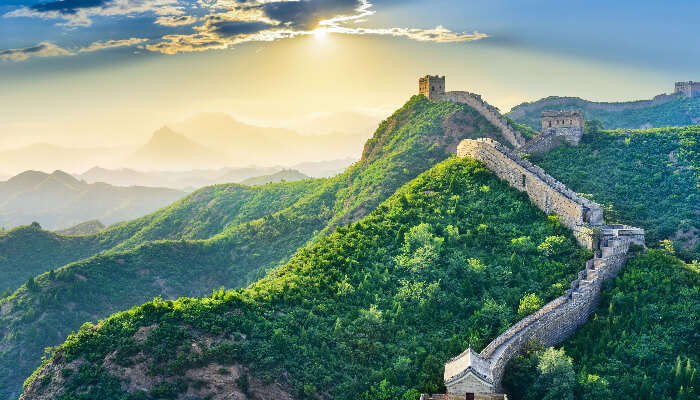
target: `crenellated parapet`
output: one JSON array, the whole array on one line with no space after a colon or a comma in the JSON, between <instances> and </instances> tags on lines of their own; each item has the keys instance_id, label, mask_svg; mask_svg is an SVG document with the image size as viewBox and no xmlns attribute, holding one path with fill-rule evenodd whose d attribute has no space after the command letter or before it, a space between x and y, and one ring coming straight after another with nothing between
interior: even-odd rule
<instances>
[{"instance_id":1,"label":"crenellated parapet","mask_svg":"<svg viewBox=\"0 0 700 400\"><path fill-rule=\"evenodd\" d=\"M451 91L436 97L435 100L445 101L449 101L466 104L475 109L491 123L502 131L503 137L515 148L523 145L525 141L519 131L515 129L509 121L501 114L499 109L485 102L480 95L464 91Z\"/></svg>"},{"instance_id":2,"label":"crenellated parapet","mask_svg":"<svg viewBox=\"0 0 700 400\"><path fill-rule=\"evenodd\" d=\"M601 206L577 194L549 175L541 168L523 159L497 142L490 139L481 138L474 140L465 140L460 143L457 149L457 156L474 158L482 162L500 178L509 182L514 188L527 193L532 202L549 215L558 215L562 223L574 232L580 244L587 248L592 249L592 233L591 226L603 224L603 210Z\"/></svg>"},{"instance_id":3,"label":"crenellated parapet","mask_svg":"<svg viewBox=\"0 0 700 400\"><path fill-rule=\"evenodd\" d=\"M563 224L573 230L580 244L594 251L594 258L589 260L563 295L551 301L535 313L524 318L495 339L479 353L470 348L448 362L445 366L444 381L447 391L446 399L463 398L471 396L493 396L502 391L501 384L506 365L511 358L522 351L533 340L546 347L560 343L573 334L599 306L603 282L616 276L626 261L631 245L644 246L644 230L624 225L603 225L602 208L596 203L577 195L538 167L528 162L495 141L489 139L463 140L457 150L458 157L470 157L480 161L498 176L520 191L526 192L535 205L546 213L559 216Z\"/></svg>"},{"instance_id":4,"label":"crenellated parapet","mask_svg":"<svg viewBox=\"0 0 700 400\"><path fill-rule=\"evenodd\" d=\"M457 91L445 92L445 76L435 76L427 75L419 79L419 94L423 95L430 100L437 101L449 101L466 104L474 109L495 126L500 129L504 138L515 148L522 146L526 141L522 136L500 112L500 110L484 101L480 95L464 91Z\"/></svg>"},{"instance_id":5,"label":"crenellated parapet","mask_svg":"<svg viewBox=\"0 0 700 400\"><path fill-rule=\"evenodd\" d=\"M566 111L546 111L542 113L541 124L541 133L517 149L518 153L525 153L527 154L547 152L554 148L566 143L576 146L578 145L584 133L584 115L582 110L568 110Z\"/></svg>"}]
</instances>

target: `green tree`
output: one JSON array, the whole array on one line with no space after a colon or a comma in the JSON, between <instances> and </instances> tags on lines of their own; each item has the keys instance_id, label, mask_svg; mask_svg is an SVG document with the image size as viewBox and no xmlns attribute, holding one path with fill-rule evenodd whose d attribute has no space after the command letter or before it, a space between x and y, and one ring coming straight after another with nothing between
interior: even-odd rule
<instances>
[{"instance_id":1,"label":"green tree","mask_svg":"<svg viewBox=\"0 0 700 400\"><path fill-rule=\"evenodd\" d=\"M518 314L521 318L529 315L533 313L542 308L544 304L543 300L534 293L530 293L523 297L520 301L518 309Z\"/></svg>"},{"instance_id":2,"label":"green tree","mask_svg":"<svg viewBox=\"0 0 700 400\"><path fill-rule=\"evenodd\" d=\"M563 349L558 350L553 348L547 348L539 357L537 368L538 374L534 384L534 391L527 397L533 400L537 399L544 400L573 400L573 398L576 380L572 364L572 359L566 355Z\"/></svg>"}]
</instances>

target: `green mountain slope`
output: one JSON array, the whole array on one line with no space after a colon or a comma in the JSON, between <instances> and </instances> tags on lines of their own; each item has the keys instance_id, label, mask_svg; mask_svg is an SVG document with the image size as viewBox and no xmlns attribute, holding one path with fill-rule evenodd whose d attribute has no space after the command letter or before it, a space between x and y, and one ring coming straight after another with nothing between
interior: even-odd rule
<instances>
[{"instance_id":1,"label":"green mountain slope","mask_svg":"<svg viewBox=\"0 0 700 400\"><path fill-rule=\"evenodd\" d=\"M174 302L157 300L113 316L94 327L88 323L58 349L50 361L29 381L23 399L52 398L174 398L186 392L202 398L217 393L251 392L261 394L274 388L295 398L399 398L411 388L434 392L440 388L443 362L469 346L480 348L518 319L517 312L520 299L532 292L546 301L562 293L590 254L578 248L569 231L534 207L525 195L507 186L475 160L453 158L443 162L399 190L368 217L323 238L315 244L300 250L290 261L269 276L243 290L217 291L210 297L200 299L184 298ZM119 383L126 376L138 384L125 383L126 394ZM149 371L147 382L139 378L139 371ZM71 272L68 268L57 273L56 280Z\"/></svg>"},{"instance_id":2,"label":"green mountain slope","mask_svg":"<svg viewBox=\"0 0 700 400\"><path fill-rule=\"evenodd\" d=\"M356 221L367 215L405 183L453 153L460 139L486 136L500 138L499 131L470 107L461 104L428 102L423 96L414 96L409 102L383 123L366 145L362 159L343 173L329 179L260 186L249 190L260 195L259 201L246 200L238 213L247 216L262 213L254 220L239 219L238 224L230 223L217 232L225 218L238 219L236 212L227 215L214 207L196 208L201 214L189 212L178 218L176 210L185 210L194 195L181 200L172 212L158 213L151 219L136 220L98 234L114 244L109 252L68 266L56 272L54 281L46 273L35 280L36 288L24 286L2 302L5 311L0 315L1 345L4 350L0 357L0 383L8 388L6 393L13 394L21 381L37 364L44 347L57 344L84 321L102 318L116 311L136 305L158 295L168 298L203 295L216 287L242 287L288 259L302 246L333 231L335 227ZM288 188L291 184L311 190L284 208L267 208L268 202L279 205L287 201L265 196L268 187ZM196 193L208 196L221 190L241 186L223 185L203 189ZM220 201L227 202L228 196L219 196ZM172 239L168 241L149 242L156 239ZM51 336L38 334L48 330ZM204 232L216 235L203 236Z\"/></svg>"},{"instance_id":3,"label":"green mountain slope","mask_svg":"<svg viewBox=\"0 0 700 400\"><path fill-rule=\"evenodd\" d=\"M676 97L667 102L647 100L643 101L619 103L605 103L593 102L574 97L560 97L554 96L516 106L506 115L520 123L525 124L539 131L542 126L540 120L542 111L554 111L576 109L583 109L586 120L600 120L607 129L629 128L627 129L654 128L700 124L700 97L689 98L681 97Z\"/></svg>"},{"instance_id":4,"label":"green mountain slope","mask_svg":"<svg viewBox=\"0 0 700 400\"><path fill-rule=\"evenodd\" d=\"M42 229L37 223L29 226L18 227L9 231L0 231L0 284L0 292L4 298L30 278L36 275L62 266L77 259L88 257L99 251L100 247L92 239L82 236L72 237L59 235Z\"/></svg>"},{"instance_id":5,"label":"green mountain slope","mask_svg":"<svg viewBox=\"0 0 700 400\"><path fill-rule=\"evenodd\" d=\"M163 188L131 187L118 187L100 183L89 184L61 171L56 171L50 174L33 171L27 171L4 182L0 182L0 225L8 228L29 224L35 221L50 229L66 228L89 219L99 219L108 224L137 217L149 213L182 197L185 193L181 191Z\"/></svg>"},{"instance_id":6,"label":"green mountain slope","mask_svg":"<svg viewBox=\"0 0 700 400\"><path fill-rule=\"evenodd\" d=\"M552 382L551 377L559 376L558 382L569 382L555 389L579 399L593 400L618 399L697 399L700 392L696 370L700 364L700 291L700 264L688 265L661 250L651 250L645 255L628 261L620 276L604 290L599 310L575 335L564 343L565 354L573 359L566 373L539 373L536 367L543 355L534 353L512 360L506 374L506 383L510 383L509 399L542 399L554 388L541 383Z\"/></svg>"},{"instance_id":7,"label":"green mountain slope","mask_svg":"<svg viewBox=\"0 0 700 400\"><path fill-rule=\"evenodd\" d=\"M205 239L221 232L228 226L233 226L253 220L288 207L323 183L321 180L271 185L255 188L233 184L212 186L197 191L180 200L149 215L127 222L116 224L96 234L73 237L69 237L43 230L37 225L21 227L0 233L0 274L3 278L0 284L0 293L15 289L31 277L96 254L103 251L130 249L148 241L167 239Z\"/></svg>"},{"instance_id":8,"label":"green mountain slope","mask_svg":"<svg viewBox=\"0 0 700 400\"><path fill-rule=\"evenodd\" d=\"M680 128L668 128L648 130L630 130L591 132L583 136L581 144L577 147L560 147L546 154L533 156L531 160L576 192L591 194L593 199L609 208L608 216L614 220L645 228L648 243L655 246L659 240L668 239L675 241L679 255L688 260L700 258L700 125Z\"/></svg>"},{"instance_id":9,"label":"green mountain slope","mask_svg":"<svg viewBox=\"0 0 700 400\"><path fill-rule=\"evenodd\" d=\"M242 181L241 184L246 185L262 185L270 183L285 182L292 182L301 180L310 179L310 177L296 170L292 169L287 169L279 171L273 174L254 177L252 177Z\"/></svg>"}]
</instances>

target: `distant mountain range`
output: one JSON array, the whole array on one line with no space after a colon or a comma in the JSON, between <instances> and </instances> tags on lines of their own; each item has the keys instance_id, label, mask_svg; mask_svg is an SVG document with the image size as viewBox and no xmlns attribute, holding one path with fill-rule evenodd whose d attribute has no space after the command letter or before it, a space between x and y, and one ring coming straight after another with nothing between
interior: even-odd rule
<instances>
[{"instance_id":1,"label":"distant mountain range","mask_svg":"<svg viewBox=\"0 0 700 400\"><path fill-rule=\"evenodd\" d=\"M303 135L290 129L262 127L244 124L223 113L200 113L180 123L171 125L173 129L198 143L225 154L233 164L270 164L269 160L275 160L274 164L290 165L302 162L353 157L359 157L365 141L371 136L371 129L361 133L348 134L344 133L330 133L322 135Z\"/></svg>"},{"instance_id":2,"label":"distant mountain range","mask_svg":"<svg viewBox=\"0 0 700 400\"><path fill-rule=\"evenodd\" d=\"M661 94L649 100L643 100L624 102L597 102L585 100L577 97L566 97L552 96L532 102L523 103L512 108L507 115L517 122L527 125L539 131L542 111L552 111L578 109L583 109L585 120L600 120L606 129L646 129L673 126L683 126L700 124L700 97L689 98L676 94Z\"/></svg>"},{"instance_id":3,"label":"distant mountain range","mask_svg":"<svg viewBox=\"0 0 700 400\"><path fill-rule=\"evenodd\" d=\"M48 171L60 170L69 171L80 171L85 170L95 165L114 165L116 161L133 149L121 147L79 148L73 148L44 143L37 143L18 148L7 150L0 150L0 171L0 179L6 179L15 174L25 170Z\"/></svg>"},{"instance_id":4,"label":"distant mountain range","mask_svg":"<svg viewBox=\"0 0 700 400\"><path fill-rule=\"evenodd\" d=\"M283 168L296 168L295 164L328 160L359 159L365 140L369 138L378 123L378 119L357 113L322 115L292 125L297 129L309 129L309 134L301 134L302 130L256 126L242 123L223 113L201 113L180 122L168 124L155 131L143 145L135 147L114 147L74 148L44 143L39 143L8 150L0 150L0 180L28 169L47 172L61 170L76 173L98 165L110 169L127 169L149 171L180 171L198 169L218 169L248 165L281 167L262 172L269 175ZM327 171L301 172L313 176L328 176L339 172L349 164L341 162L342 168L330 167ZM261 175L256 173L240 179ZM160 180L151 183L160 186Z\"/></svg>"},{"instance_id":5,"label":"distant mountain range","mask_svg":"<svg viewBox=\"0 0 700 400\"><path fill-rule=\"evenodd\" d=\"M190 190L214 184L233 183L243 183L248 179L275 174L285 169L281 166L269 167L253 167L208 169L198 169L186 171L139 171L127 168L119 169L109 169L98 167L94 167L81 174L73 175L77 178L84 180L89 183L102 182L118 186L129 186L166 187L184 190ZM335 160L302 163L291 166L291 169L295 170L304 175L303 179L310 177L320 178L333 176L339 173L356 161L355 157Z\"/></svg>"},{"instance_id":6,"label":"distant mountain range","mask_svg":"<svg viewBox=\"0 0 700 400\"><path fill-rule=\"evenodd\" d=\"M34 171L27 171L0 183L0 227L10 227L38 222L47 229L58 229L67 228L86 220L97 219L107 224L142 216L176 200L184 195L184 191L162 188L134 187L118 187L102 183L89 184L61 171L56 171L50 174Z\"/></svg>"},{"instance_id":7,"label":"distant mountain range","mask_svg":"<svg viewBox=\"0 0 700 400\"><path fill-rule=\"evenodd\" d=\"M301 180L310 179L310 177L296 170L291 169L289 170L283 170L270 175L255 177L247 179L240 183L246 185L262 185L270 183L289 182L297 181Z\"/></svg>"},{"instance_id":8,"label":"distant mountain range","mask_svg":"<svg viewBox=\"0 0 700 400\"><path fill-rule=\"evenodd\" d=\"M230 162L223 154L208 148L164 126L155 132L147 143L138 149L125 160L124 164L137 169L183 170L197 168L223 167Z\"/></svg>"}]
</instances>

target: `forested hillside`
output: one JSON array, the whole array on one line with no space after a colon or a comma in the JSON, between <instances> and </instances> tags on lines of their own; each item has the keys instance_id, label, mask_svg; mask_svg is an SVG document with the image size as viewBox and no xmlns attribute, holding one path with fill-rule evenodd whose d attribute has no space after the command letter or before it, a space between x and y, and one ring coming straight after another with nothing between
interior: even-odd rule
<instances>
[{"instance_id":1,"label":"forested hillside","mask_svg":"<svg viewBox=\"0 0 700 400\"><path fill-rule=\"evenodd\" d=\"M554 111L576 109L584 110L585 120L600 120L607 129L629 128L627 129L656 128L674 126L685 126L695 124L700 124L700 97L687 98L679 97L661 104L645 101L622 103L601 103L588 101L577 97L558 97L554 96L516 106L506 115L520 123L525 124L539 131L541 127L541 112L546 111Z\"/></svg>"},{"instance_id":2,"label":"forested hillside","mask_svg":"<svg viewBox=\"0 0 700 400\"><path fill-rule=\"evenodd\" d=\"M687 260L700 259L700 126L645 130L587 131L578 147L563 146L545 154L534 156L530 159L576 192L588 194L594 200L607 208L607 218L613 221L628 223L646 229L647 244L656 245L660 240L669 239L674 241L678 255Z\"/></svg>"},{"instance_id":3,"label":"forested hillside","mask_svg":"<svg viewBox=\"0 0 700 400\"><path fill-rule=\"evenodd\" d=\"M287 207L315 189L323 180L298 183L279 184L256 188L234 184L213 186L202 189L172 204L146 216L127 222L116 224L96 234L79 236L66 236L43 230L38 224L16 228L8 231L0 232L0 275L7 278L0 283L0 293L5 297L10 294L5 291L16 289L31 277L111 249L120 250L133 248L147 241L167 239L204 239L219 233L228 226L233 226L253 220Z\"/></svg>"},{"instance_id":4,"label":"forested hillside","mask_svg":"<svg viewBox=\"0 0 700 400\"><path fill-rule=\"evenodd\" d=\"M697 399L700 392L697 370L700 363L700 291L700 264L688 265L670 254L672 249L651 250L646 254L628 261L621 274L614 282L609 282L603 294L600 308L578 332L561 346L563 351L545 351L533 347L527 355L513 359L507 370L505 380L510 399L561 399L570 398L590 400L623 399L665 399L686 400Z\"/></svg>"},{"instance_id":5,"label":"forested hillside","mask_svg":"<svg viewBox=\"0 0 700 400\"><path fill-rule=\"evenodd\" d=\"M23 399L54 398L76 399L173 398L185 393L201 398L216 398L238 392L283 398L416 399L419 392L436 392L442 388L442 363L468 346L481 348L518 319L521 300L526 297L546 301L562 294L590 254L577 246L570 232L553 217L544 216L523 194L508 186L475 160L453 158L441 163L400 189L369 216L337 231L300 250L287 264L245 290L217 291L203 299L185 298L173 302L158 299L106 319L96 325L86 324L57 349L49 362L28 381ZM55 281L75 279L71 268L57 271ZM53 286L46 275L39 278L41 286Z\"/></svg>"},{"instance_id":6,"label":"forested hillside","mask_svg":"<svg viewBox=\"0 0 700 400\"><path fill-rule=\"evenodd\" d=\"M220 286L240 287L263 276L265 272L285 261L308 242L333 231L335 227L361 219L408 181L453 153L460 139L486 136L500 138L499 131L468 106L448 102L434 103L415 95L409 102L383 123L365 147L362 160L334 178L262 186L255 190L248 188L253 195L243 202L233 201L240 209L224 210L214 202L196 202L197 206L190 210L188 204L199 196L213 196L225 205L229 200L226 190L238 191L239 185L221 185L203 189L148 219L138 220L113 227L97 235L112 244L110 252L66 266L53 274L45 273L1 302L3 312L0 316L1 346L6 350L0 354L0 385L6 385L8 395L15 393L21 381L37 365L44 347L57 344L85 321L93 321L160 295L166 298L203 295ZM292 196L277 198L268 188L277 188L283 193L293 187L301 188ZM171 240L150 242L157 239Z\"/></svg>"}]
</instances>

